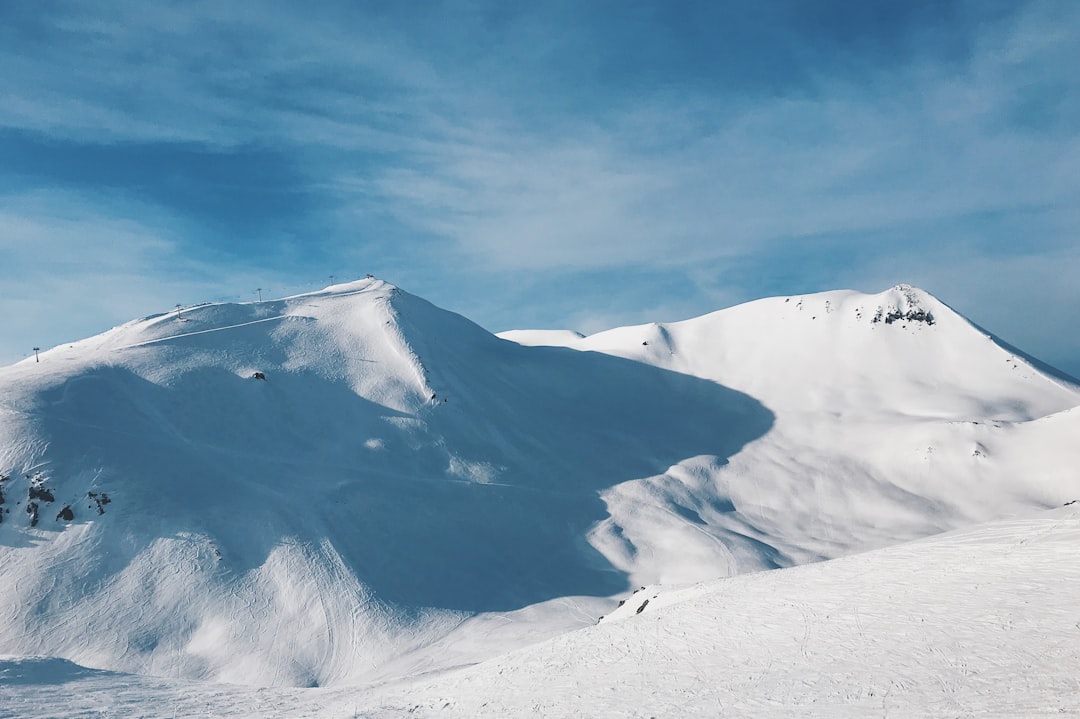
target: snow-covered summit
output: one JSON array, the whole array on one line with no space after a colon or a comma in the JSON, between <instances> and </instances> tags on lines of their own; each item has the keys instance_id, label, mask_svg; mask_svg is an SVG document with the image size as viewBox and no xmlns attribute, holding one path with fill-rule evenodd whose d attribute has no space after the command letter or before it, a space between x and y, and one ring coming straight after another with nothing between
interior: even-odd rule
<instances>
[{"instance_id":1,"label":"snow-covered summit","mask_svg":"<svg viewBox=\"0 0 1080 719\"><path fill-rule=\"evenodd\" d=\"M772 408L800 409L811 412L903 413L915 416L1015 420L1032 419L1076 404L1078 386L1060 373L1054 373L973 324L931 294L907 285L898 285L876 295L847 290L762 299L689 320L614 329L564 344L578 349L604 351L717 381L756 397Z\"/></svg>"},{"instance_id":2,"label":"snow-covered summit","mask_svg":"<svg viewBox=\"0 0 1080 719\"><path fill-rule=\"evenodd\" d=\"M32 387L71 377L74 373L104 366L124 366L156 384L167 384L193 370L214 367L247 379L255 372L305 370L331 381L345 381L360 395L399 409L418 406L430 395L419 361L406 335L411 331L420 339L425 333L424 323L436 322L456 332L467 332L475 339L488 333L458 315L437 309L383 281L371 278L337 285L318 291L266 302L208 303L153 315L129 322L95 337L42 352L39 361L25 360L0 374L0 381L15 376Z\"/></svg>"}]
</instances>

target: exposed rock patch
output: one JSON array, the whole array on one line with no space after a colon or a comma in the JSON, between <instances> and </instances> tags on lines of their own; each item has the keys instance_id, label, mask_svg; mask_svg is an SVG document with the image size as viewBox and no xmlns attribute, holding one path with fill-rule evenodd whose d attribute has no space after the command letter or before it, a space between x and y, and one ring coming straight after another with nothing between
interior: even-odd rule
<instances>
[{"instance_id":1,"label":"exposed rock patch","mask_svg":"<svg viewBox=\"0 0 1080 719\"><path fill-rule=\"evenodd\" d=\"M30 526L34 527L38 524L39 518L39 502L51 503L56 500L51 489L45 486L47 479L43 473L38 472L32 475L26 475L29 481L28 494L28 502L26 511L30 517Z\"/></svg>"},{"instance_id":2,"label":"exposed rock patch","mask_svg":"<svg viewBox=\"0 0 1080 719\"><path fill-rule=\"evenodd\" d=\"M97 511L99 515L103 515L105 513L104 506L112 502L106 493L88 492L88 496L96 505Z\"/></svg>"}]
</instances>

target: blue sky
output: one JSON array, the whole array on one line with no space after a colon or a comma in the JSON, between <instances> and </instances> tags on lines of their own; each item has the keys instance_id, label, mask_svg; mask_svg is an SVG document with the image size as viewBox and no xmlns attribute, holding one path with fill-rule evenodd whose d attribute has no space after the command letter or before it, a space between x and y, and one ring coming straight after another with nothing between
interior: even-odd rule
<instances>
[{"instance_id":1,"label":"blue sky","mask_svg":"<svg viewBox=\"0 0 1080 719\"><path fill-rule=\"evenodd\" d=\"M181 303L286 295L373 273L490 328L565 327L590 332L621 324L687 318L758 297L845 288L875 292L902 281L923 287L996 334L1074 375L1080 375L1080 108L1080 2L869 2L862 0L747 2L219 2L149 3L119 0L106 3L0 3L0 363Z\"/></svg>"}]
</instances>

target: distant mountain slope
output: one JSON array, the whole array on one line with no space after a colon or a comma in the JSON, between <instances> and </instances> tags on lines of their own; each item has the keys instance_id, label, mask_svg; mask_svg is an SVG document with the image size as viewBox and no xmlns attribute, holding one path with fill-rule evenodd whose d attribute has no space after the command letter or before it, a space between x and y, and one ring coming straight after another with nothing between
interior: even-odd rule
<instances>
[{"instance_id":1,"label":"distant mountain slope","mask_svg":"<svg viewBox=\"0 0 1080 719\"><path fill-rule=\"evenodd\" d=\"M512 330L498 333L498 337L527 346L565 346L584 338L582 334L575 331L565 330Z\"/></svg>"},{"instance_id":2,"label":"distant mountain slope","mask_svg":"<svg viewBox=\"0 0 1080 719\"><path fill-rule=\"evenodd\" d=\"M684 322L623 328L576 340L560 332L534 340L569 342L569 347L521 346L377 279L270 302L198 306L133 322L0 370L0 564L1 648L10 654L60 657L94 668L267 685L338 685L444 669L594 621L634 586L687 583L841 556L1026 510L1059 505L1080 494L1073 423L1080 388L1025 361L923 291L902 286L874 296L848 292L763 300Z\"/></svg>"},{"instance_id":3,"label":"distant mountain slope","mask_svg":"<svg viewBox=\"0 0 1080 719\"><path fill-rule=\"evenodd\" d=\"M912 416L1022 421L1074 406L1080 399L1077 381L1038 363L970 322L927 292L903 284L873 296L847 290L758 300L685 321L618 328L580 339L552 331L521 333L528 344L545 343L613 354L717 381L750 394L773 408L816 412L901 413Z\"/></svg>"}]
</instances>

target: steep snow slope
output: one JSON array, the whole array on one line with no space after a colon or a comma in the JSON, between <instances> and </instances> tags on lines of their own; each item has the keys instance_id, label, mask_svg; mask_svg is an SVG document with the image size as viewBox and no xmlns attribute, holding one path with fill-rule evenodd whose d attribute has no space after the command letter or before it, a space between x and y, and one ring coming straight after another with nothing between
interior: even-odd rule
<instances>
[{"instance_id":1,"label":"steep snow slope","mask_svg":"<svg viewBox=\"0 0 1080 719\"><path fill-rule=\"evenodd\" d=\"M921 290L901 285L874 296L848 291L765 299L682 322L621 328L573 341L550 333L517 337L528 343L555 341L583 351L600 351L719 382L757 398L777 416L774 429L726 463L691 457L656 477L630 481L602 493L612 516L595 530L591 541L638 584L693 582L710 578L720 566L728 574L830 558L991 519L1025 507L1054 507L1080 493L1080 477L1072 469L1080 460L1080 448L1055 421L1031 421L1080 404L1080 388L1068 378L1046 371Z\"/></svg>"},{"instance_id":2,"label":"steep snow slope","mask_svg":"<svg viewBox=\"0 0 1080 719\"><path fill-rule=\"evenodd\" d=\"M513 717L537 714L547 717L751 716L756 717L998 717L1077 716L1080 712L1080 614L1075 599L1080 588L1080 505L1072 505L829 562L711 582L678 591L652 586L629 597L625 605L597 626L568 633L472 667L381 686L322 689L258 689L165 680L92 671L60 660L0 658L0 717L87 719L103 716L352 717Z\"/></svg>"},{"instance_id":3,"label":"steep snow slope","mask_svg":"<svg viewBox=\"0 0 1080 719\"><path fill-rule=\"evenodd\" d=\"M382 282L373 279L274 302L203 306L143 319L0 371L0 471L6 475L0 536L0 645L7 652L56 656L99 668L266 684L328 684L452 661L472 661L476 652L593 620L600 610L594 599L626 590L628 580L584 540L590 528L606 516L597 491L630 479L650 476L686 457L708 454L724 458L767 431L773 418L757 401L711 382L613 357L554 348L523 348ZM476 612L522 610L513 616L515 626L499 630Z\"/></svg>"}]
</instances>

